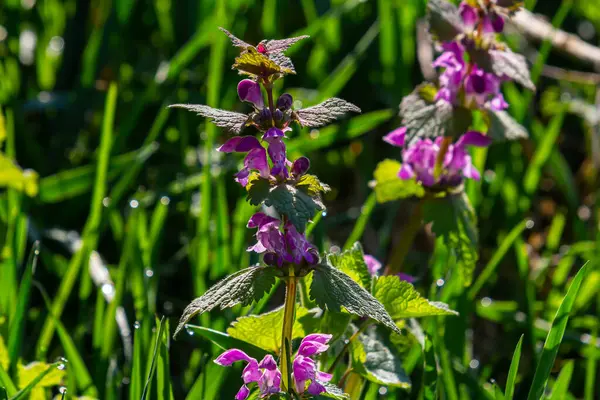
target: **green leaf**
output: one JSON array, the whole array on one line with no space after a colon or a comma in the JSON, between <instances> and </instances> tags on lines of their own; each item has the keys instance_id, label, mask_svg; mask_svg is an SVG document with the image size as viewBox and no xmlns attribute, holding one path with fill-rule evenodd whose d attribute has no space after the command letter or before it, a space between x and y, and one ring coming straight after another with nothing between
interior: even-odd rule
<instances>
[{"instance_id":1,"label":"green leaf","mask_svg":"<svg viewBox=\"0 0 600 400\"><path fill-rule=\"evenodd\" d=\"M449 135L455 130L451 128L453 121L453 117L454 109L452 105L446 102L440 102L428 101L423 98L429 85L425 84L419 86L410 94L402 99L400 106L400 115L402 118L402 125L406 127L406 138L405 142L409 144L420 138L433 137Z\"/></svg>"},{"instance_id":2,"label":"green leaf","mask_svg":"<svg viewBox=\"0 0 600 400\"><path fill-rule=\"evenodd\" d=\"M399 178L398 174L401 167L401 163L395 160L387 159L382 161L378 164L374 173L374 189L378 202L382 203L404 198L415 196L420 197L424 196L424 188L415 179L405 180Z\"/></svg>"},{"instance_id":3,"label":"green leaf","mask_svg":"<svg viewBox=\"0 0 600 400\"><path fill-rule=\"evenodd\" d=\"M0 368L4 369L5 371L8 370L10 363L10 359L9 352L2 335L0 335Z\"/></svg>"},{"instance_id":4,"label":"green leaf","mask_svg":"<svg viewBox=\"0 0 600 400\"><path fill-rule=\"evenodd\" d=\"M25 366L19 364L17 373L18 379L18 385L21 389L12 399L17 399L24 398L28 395L31 400L42 400L46 398L45 393L45 388L56 386L61 384L66 375L65 364L61 362L50 364L35 361Z\"/></svg>"},{"instance_id":5,"label":"green leaf","mask_svg":"<svg viewBox=\"0 0 600 400\"><path fill-rule=\"evenodd\" d=\"M437 387L438 375L437 364L435 356L435 351L432 339L429 335L425 335L425 340L423 350L423 400L437 400Z\"/></svg>"},{"instance_id":6,"label":"green leaf","mask_svg":"<svg viewBox=\"0 0 600 400\"><path fill-rule=\"evenodd\" d=\"M210 341L219 347L224 350L235 348L240 349L250 356L257 359L262 359L267 353L265 350L254 345L244 339L237 339L225 333L204 327L187 324L185 328L189 335L195 336L196 335L201 336Z\"/></svg>"},{"instance_id":7,"label":"green leaf","mask_svg":"<svg viewBox=\"0 0 600 400\"><path fill-rule=\"evenodd\" d=\"M230 111L214 108L206 105L194 104L174 104L169 106L169 108L182 108L195 113L198 115L209 118L212 123L227 130L231 133L240 133L246 125L249 119L248 115Z\"/></svg>"},{"instance_id":8,"label":"green leaf","mask_svg":"<svg viewBox=\"0 0 600 400\"><path fill-rule=\"evenodd\" d=\"M344 391L334 384L330 382L319 382L324 386L326 391L318 396L312 397L316 400L321 399L346 400L350 399L350 396L344 392Z\"/></svg>"},{"instance_id":9,"label":"green leaf","mask_svg":"<svg viewBox=\"0 0 600 400\"><path fill-rule=\"evenodd\" d=\"M410 380L403 369L401 364L399 358L395 357L391 351L378 336L375 329L371 329L368 334L360 333L358 339L351 342L351 349L352 367L354 371L372 382L383 385L403 388L407 389L411 387Z\"/></svg>"},{"instance_id":10,"label":"green leaf","mask_svg":"<svg viewBox=\"0 0 600 400\"><path fill-rule=\"evenodd\" d=\"M447 246L455 252L462 277L464 285L467 286L471 284L473 272L475 268L478 257L478 234L476 224L476 216L465 193L462 191L458 194L449 194L444 197L431 199L424 203L424 216L425 222L432 222L432 231L437 235L443 238Z\"/></svg>"},{"instance_id":11,"label":"green leaf","mask_svg":"<svg viewBox=\"0 0 600 400\"><path fill-rule=\"evenodd\" d=\"M495 111L491 110L487 113L489 120L489 127L487 135L498 141L525 139L528 138L528 133L526 129L515 120L505 111Z\"/></svg>"},{"instance_id":12,"label":"green leaf","mask_svg":"<svg viewBox=\"0 0 600 400\"><path fill-rule=\"evenodd\" d=\"M464 26L461 20L457 7L453 4L446 0L429 0L427 5L428 13L429 30L436 40L443 41L451 41L463 31L462 26Z\"/></svg>"},{"instance_id":13,"label":"green leaf","mask_svg":"<svg viewBox=\"0 0 600 400\"><path fill-rule=\"evenodd\" d=\"M327 125L337 120L349 112L354 112L359 113L362 111L357 106L342 99L336 98L334 97L314 106L298 110L295 113L298 122L304 127L319 127Z\"/></svg>"},{"instance_id":14,"label":"green leaf","mask_svg":"<svg viewBox=\"0 0 600 400\"><path fill-rule=\"evenodd\" d=\"M169 323L169 319L163 322L165 326L159 339L159 346L156 372L157 384L156 388L159 399L169 400L174 400L171 382L169 355L170 342ZM156 317L156 323L160 324L160 320Z\"/></svg>"},{"instance_id":15,"label":"green leaf","mask_svg":"<svg viewBox=\"0 0 600 400\"><path fill-rule=\"evenodd\" d=\"M512 358L511 364L509 369L505 391L505 396L504 396L506 400L512 400L514 396L519 364L520 362L522 344L524 335L521 335L514 352Z\"/></svg>"},{"instance_id":16,"label":"green leaf","mask_svg":"<svg viewBox=\"0 0 600 400\"><path fill-rule=\"evenodd\" d=\"M261 177L256 173L252 173L249 179L246 187L247 193L247 199L250 204L254 206L258 206L268 198L271 187L269 180Z\"/></svg>"},{"instance_id":17,"label":"green leaf","mask_svg":"<svg viewBox=\"0 0 600 400\"><path fill-rule=\"evenodd\" d=\"M23 170L5 155L0 152L0 187L9 187L25 193L29 196L32 197L36 196L38 192L38 174L32 170Z\"/></svg>"},{"instance_id":18,"label":"green leaf","mask_svg":"<svg viewBox=\"0 0 600 400\"><path fill-rule=\"evenodd\" d=\"M442 315L458 315L458 313L450 309L447 304L440 302L431 302L424 298L417 292L412 284L402 280L397 276L380 276L376 280L373 290L374 297L383 304L390 315L394 320L398 319Z\"/></svg>"},{"instance_id":19,"label":"green leaf","mask_svg":"<svg viewBox=\"0 0 600 400\"><path fill-rule=\"evenodd\" d=\"M152 353L148 353L148 357L147 372L146 379L143 392L142 393L141 400L145 400L149 394L149 390L152 390L151 385L152 380L155 374L156 367L156 363L158 356L161 344L161 340L165 326L163 317L159 322L157 320L158 326L153 336L154 341L154 345Z\"/></svg>"},{"instance_id":20,"label":"green leaf","mask_svg":"<svg viewBox=\"0 0 600 400\"><path fill-rule=\"evenodd\" d=\"M301 176L295 186L304 191L312 197L320 196L322 193L326 193L330 191L330 187L326 184L322 183L315 175L306 174Z\"/></svg>"},{"instance_id":21,"label":"green leaf","mask_svg":"<svg viewBox=\"0 0 600 400\"><path fill-rule=\"evenodd\" d=\"M265 201L265 205L274 207L279 213L287 216L289 220L296 228L301 233L303 233L309 220L314 217L317 211L323 211L325 207L319 197L313 197L291 185L287 184L282 184L277 186L270 191L269 195Z\"/></svg>"},{"instance_id":22,"label":"green leaf","mask_svg":"<svg viewBox=\"0 0 600 400\"><path fill-rule=\"evenodd\" d=\"M275 278L279 272L276 268L267 266L254 266L242 270L228 276L207 290L204 295L196 299L186 307L173 336L177 336L186 323L195 316L211 310L218 307L222 310L223 309L232 307L238 304L248 305L254 301L259 301L275 282Z\"/></svg>"},{"instance_id":23,"label":"green leaf","mask_svg":"<svg viewBox=\"0 0 600 400\"><path fill-rule=\"evenodd\" d=\"M310 289L310 295L317 303L321 308L339 312L343 307L350 313L363 317L369 317L383 324L398 333L401 333L381 303L375 299L372 295L358 284L350 277L341 271L327 264L318 264L315 268Z\"/></svg>"},{"instance_id":24,"label":"green leaf","mask_svg":"<svg viewBox=\"0 0 600 400\"><path fill-rule=\"evenodd\" d=\"M371 286L372 277L369 272L364 259L364 255L362 247L359 242L356 242L351 249L338 254L334 253L328 255L327 258L328 263L352 278L356 282L364 288L369 289Z\"/></svg>"},{"instance_id":25,"label":"green leaf","mask_svg":"<svg viewBox=\"0 0 600 400\"><path fill-rule=\"evenodd\" d=\"M341 337L346 331L350 325L352 315L347 313L341 312L337 312L330 310L326 310L323 315L320 321L320 327L319 331L325 333L332 334L333 336L330 342L334 342Z\"/></svg>"},{"instance_id":26,"label":"green leaf","mask_svg":"<svg viewBox=\"0 0 600 400\"><path fill-rule=\"evenodd\" d=\"M276 61L282 61L278 59L274 60L259 52L253 47L247 47L235 60L233 68L238 70L240 73L260 77L267 77L271 75L280 73L283 74L295 74L294 70L288 67L278 65Z\"/></svg>"},{"instance_id":27,"label":"green leaf","mask_svg":"<svg viewBox=\"0 0 600 400\"><path fill-rule=\"evenodd\" d=\"M260 315L253 315L237 318L227 330L230 337L244 341L273 354L279 354L282 341L282 333L284 309L281 307L277 309ZM306 330L302 322L304 318L314 318L313 314L303 307L296 307L296 314L292 334L292 339L302 338L311 332Z\"/></svg>"},{"instance_id":28,"label":"green leaf","mask_svg":"<svg viewBox=\"0 0 600 400\"><path fill-rule=\"evenodd\" d=\"M557 354L565 332L569 317L571 311L583 280L587 274L589 267L589 263L586 263L577 274L573 280L556 314L549 332L546 339L543 350L536 369L532 384L529 391L528 400L537 400L541 398L543 394Z\"/></svg>"},{"instance_id":29,"label":"green leaf","mask_svg":"<svg viewBox=\"0 0 600 400\"><path fill-rule=\"evenodd\" d=\"M562 369L552 389L551 394L549 398L551 400L558 400L567 399L568 391L572 376L574 368L574 360L569 360Z\"/></svg>"}]
</instances>

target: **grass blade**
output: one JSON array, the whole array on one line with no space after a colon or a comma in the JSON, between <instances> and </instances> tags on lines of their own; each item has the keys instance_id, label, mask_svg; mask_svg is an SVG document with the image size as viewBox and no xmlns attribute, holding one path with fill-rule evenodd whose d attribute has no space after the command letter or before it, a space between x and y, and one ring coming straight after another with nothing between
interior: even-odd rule
<instances>
[{"instance_id":1,"label":"grass blade","mask_svg":"<svg viewBox=\"0 0 600 400\"><path fill-rule=\"evenodd\" d=\"M524 335L521 335L514 352L513 355L508 375L507 380L505 391L505 400L512 400L514 395L518 370L519 365L521 356L521 352Z\"/></svg>"},{"instance_id":2,"label":"grass blade","mask_svg":"<svg viewBox=\"0 0 600 400\"><path fill-rule=\"evenodd\" d=\"M147 373L146 380L143 391L141 396L141 400L145 400L149 390L151 382L155 372L156 366L156 362L158 355L160 343L163 335L164 325L164 317L159 321L159 325L157 330L155 342L149 368Z\"/></svg>"},{"instance_id":3,"label":"grass blade","mask_svg":"<svg viewBox=\"0 0 600 400\"><path fill-rule=\"evenodd\" d=\"M355 242L360 240L366 228L366 226L371 215L375 208L377 201L375 192L372 192L367 199L364 204L361 208L361 213L354 226L352 231L344 245L345 250L349 249Z\"/></svg>"},{"instance_id":4,"label":"grass blade","mask_svg":"<svg viewBox=\"0 0 600 400\"><path fill-rule=\"evenodd\" d=\"M574 360L569 360L562 369L552 389L550 400L559 400L566 399L574 368Z\"/></svg>"},{"instance_id":5,"label":"grass blade","mask_svg":"<svg viewBox=\"0 0 600 400\"><path fill-rule=\"evenodd\" d=\"M63 362L55 362L57 363L50 364L48 368L41 373L34 379L24 388L11 397L10 400L16 400L24 398L31 392L40 381L56 368L59 368L61 365L64 366Z\"/></svg>"},{"instance_id":6,"label":"grass blade","mask_svg":"<svg viewBox=\"0 0 600 400\"><path fill-rule=\"evenodd\" d=\"M426 334L423 352L424 356L423 375L423 400L437 400L437 384L438 376L437 365L435 357L435 350L430 336Z\"/></svg>"},{"instance_id":7,"label":"grass blade","mask_svg":"<svg viewBox=\"0 0 600 400\"><path fill-rule=\"evenodd\" d=\"M557 312L545 342L529 393L528 400L538 400L542 397L564 334L568 321L570 312L575 302L580 286L588 271L589 264L587 262L577 274L573 280Z\"/></svg>"}]
</instances>

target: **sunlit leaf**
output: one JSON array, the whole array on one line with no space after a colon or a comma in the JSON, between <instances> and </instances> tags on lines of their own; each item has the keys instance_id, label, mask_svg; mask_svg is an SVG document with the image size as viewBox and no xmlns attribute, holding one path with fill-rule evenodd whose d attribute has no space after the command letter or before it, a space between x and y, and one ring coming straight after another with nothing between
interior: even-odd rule
<instances>
[{"instance_id":1,"label":"sunlit leaf","mask_svg":"<svg viewBox=\"0 0 600 400\"><path fill-rule=\"evenodd\" d=\"M351 249L350 249L338 254L334 253L328 255L327 260L330 264L343 272L352 278L356 282L364 288L370 289L371 282L372 278L365 263L363 249L359 242L356 242Z\"/></svg>"},{"instance_id":2,"label":"sunlit leaf","mask_svg":"<svg viewBox=\"0 0 600 400\"><path fill-rule=\"evenodd\" d=\"M401 168L401 163L395 160L385 159L378 164L374 173L374 178L373 186L378 202L383 203L413 196L422 197L425 193L423 186L418 183L415 179L403 180L398 175Z\"/></svg>"},{"instance_id":3,"label":"sunlit leaf","mask_svg":"<svg viewBox=\"0 0 600 400\"><path fill-rule=\"evenodd\" d=\"M340 118L349 112L354 112L359 113L362 111L357 106L342 99L336 98L330 98L319 104L314 106L299 110L295 112L299 123L303 126L308 127L318 127L326 125Z\"/></svg>"},{"instance_id":4,"label":"sunlit leaf","mask_svg":"<svg viewBox=\"0 0 600 400\"><path fill-rule=\"evenodd\" d=\"M182 108L196 113L199 115L210 119L216 126L224 128L232 133L240 133L245 126L249 119L248 115L230 111L213 108L205 105L193 104L174 104L169 106L171 108Z\"/></svg>"}]
</instances>

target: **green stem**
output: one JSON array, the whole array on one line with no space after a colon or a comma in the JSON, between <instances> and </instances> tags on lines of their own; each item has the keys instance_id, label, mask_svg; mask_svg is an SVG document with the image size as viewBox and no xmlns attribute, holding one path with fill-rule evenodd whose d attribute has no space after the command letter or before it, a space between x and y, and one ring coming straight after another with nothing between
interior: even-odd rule
<instances>
[{"instance_id":1,"label":"green stem","mask_svg":"<svg viewBox=\"0 0 600 400\"><path fill-rule=\"evenodd\" d=\"M365 331L366 329L372 322L369 318L363 322L359 328L348 340L329 368L328 373L332 374L335 369L339 363L343 358L346 352L348 351L351 344L359 335L361 333Z\"/></svg>"},{"instance_id":2,"label":"green stem","mask_svg":"<svg viewBox=\"0 0 600 400\"><path fill-rule=\"evenodd\" d=\"M412 215L411 215L405 228L402 233L402 237L399 244L394 249L391 257L384 274L387 275L392 275L400 272L405 259L421 226L423 214L423 207L424 199L421 199L414 209Z\"/></svg>"},{"instance_id":3,"label":"green stem","mask_svg":"<svg viewBox=\"0 0 600 400\"><path fill-rule=\"evenodd\" d=\"M295 308L297 288L297 280L294 274L293 266L289 266L289 276L286 283L286 295L284 307L284 318L282 332L281 363L280 362L283 381L283 387L287 389L288 393L293 393L293 388L291 375L292 371L291 359L292 355L291 351L292 333L295 316Z\"/></svg>"}]
</instances>

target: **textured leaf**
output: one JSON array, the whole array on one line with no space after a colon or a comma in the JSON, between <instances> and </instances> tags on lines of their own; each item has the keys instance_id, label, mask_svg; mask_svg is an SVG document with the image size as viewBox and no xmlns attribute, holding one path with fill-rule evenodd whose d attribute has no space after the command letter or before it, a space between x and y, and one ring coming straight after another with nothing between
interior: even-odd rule
<instances>
[{"instance_id":1,"label":"textured leaf","mask_svg":"<svg viewBox=\"0 0 600 400\"><path fill-rule=\"evenodd\" d=\"M461 193L449 195L443 198L439 198L428 200L424 206L424 218L426 222L432 222L432 231L437 235L443 237L447 246L455 252L464 284L466 286L470 285L472 281L472 277L478 258L478 234L476 224L476 216L465 193Z\"/></svg>"},{"instance_id":2,"label":"textured leaf","mask_svg":"<svg viewBox=\"0 0 600 400\"><path fill-rule=\"evenodd\" d=\"M317 105L296 111L296 115L300 124L306 127L318 127L326 125L336 120L349 112L355 112L359 113L362 111L357 106L342 99L336 98L330 98Z\"/></svg>"},{"instance_id":3,"label":"textured leaf","mask_svg":"<svg viewBox=\"0 0 600 400\"><path fill-rule=\"evenodd\" d=\"M197 114L210 119L216 126L224 128L233 133L240 133L245 126L249 118L247 115L240 113L224 110L213 108L205 105L189 104L175 104L168 107L171 108L183 108L189 111L196 112Z\"/></svg>"},{"instance_id":4,"label":"textured leaf","mask_svg":"<svg viewBox=\"0 0 600 400\"><path fill-rule=\"evenodd\" d=\"M451 41L464 30L462 28L463 25L457 7L453 4L446 0L429 0L427 5L428 11L429 30L435 39L441 41Z\"/></svg>"},{"instance_id":5,"label":"textured leaf","mask_svg":"<svg viewBox=\"0 0 600 400\"><path fill-rule=\"evenodd\" d=\"M523 139L528 137L528 133L526 129L515 120L505 111L494 111L490 110L488 113L489 123L488 135L497 141L514 140Z\"/></svg>"},{"instance_id":6,"label":"textured leaf","mask_svg":"<svg viewBox=\"0 0 600 400\"><path fill-rule=\"evenodd\" d=\"M453 118L453 109L452 105L446 102L442 101L432 103L425 100L421 97L421 87L417 87L410 95L404 97L400 105L400 115L402 118L402 125L407 128L406 135L406 143L410 145L415 140L419 138L443 136L446 135Z\"/></svg>"},{"instance_id":7,"label":"textured leaf","mask_svg":"<svg viewBox=\"0 0 600 400\"><path fill-rule=\"evenodd\" d=\"M235 60L233 67L242 73L262 77L266 77L278 73L293 73L295 72L279 65L273 60L266 55L258 52L255 48L249 47L246 51L242 52Z\"/></svg>"},{"instance_id":8,"label":"textured leaf","mask_svg":"<svg viewBox=\"0 0 600 400\"><path fill-rule=\"evenodd\" d=\"M328 263L340 270L352 278L356 282L364 288L370 289L372 278L364 260L364 255L362 247L359 242L355 242L351 249L350 249L338 254L333 253L328 255L327 258Z\"/></svg>"},{"instance_id":9,"label":"textured leaf","mask_svg":"<svg viewBox=\"0 0 600 400\"><path fill-rule=\"evenodd\" d=\"M412 284L402 280L397 276L382 276L377 278L373 290L373 296L383 304L390 315L394 319L421 317L440 315L458 315L456 311L450 310L447 304L440 302L431 302L421 296L416 290Z\"/></svg>"},{"instance_id":10,"label":"textured leaf","mask_svg":"<svg viewBox=\"0 0 600 400\"><path fill-rule=\"evenodd\" d=\"M290 74L296 74L295 68L291 59L283 54L284 53L275 53L273 54L268 54L269 59L273 61L276 64L284 70L285 70Z\"/></svg>"},{"instance_id":11,"label":"textured leaf","mask_svg":"<svg viewBox=\"0 0 600 400\"><path fill-rule=\"evenodd\" d=\"M270 312L259 315L252 315L239 318L226 330L230 337L241 340L274 354L279 354L281 346L284 308L281 307ZM302 322L306 318L313 318L314 316L310 311L303 307L297 307L295 320L292 333L292 339L301 338L312 332L306 329Z\"/></svg>"},{"instance_id":12,"label":"textured leaf","mask_svg":"<svg viewBox=\"0 0 600 400\"><path fill-rule=\"evenodd\" d=\"M358 316L371 318L383 324L389 328L399 333L400 331L381 303L377 300L367 291L358 284L350 277L341 271L327 264L319 264L315 268L310 291L310 295L321 308L339 312L343 307L349 312Z\"/></svg>"},{"instance_id":13,"label":"textured leaf","mask_svg":"<svg viewBox=\"0 0 600 400\"><path fill-rule=\"evenodd\" d=\"M245 49L249 47L253 47L253 46L236 37L227 30L221 27L218 28L223 32L229 37L232 42L233 45L237 47L243 48Z\"/></svg>"},{"instance_id":14,"label":"textured leaf","mask_svg":"<svg viewBox=\"0 0 600 400\"><path fill-rule=\"evenodd\" d=\"M493 49L488 51L482 50L475 50L470 53L474 61L483 69L496 75L506 77L519 83L530 90L535 91L535 86L531 80L529 68L527 61L523 55L513 52L509 49L503 50Z\"/></svg>"},{"instance_id":15,"label":"textured leaf","mask_svg":"<svg viewBox=\"0 0 600 400\"><path fill-rule=\"evenodd\" d=\"M403 369L399 358L395 357L391 350L384 343L378 335L375 329L371 329L367 334L360 333L357 340L351 341L351 348L352 366L355 372L361 375L370 381L379 384L407 389L411 387L411 383L409 378Z\"/></svg>"},{"instance_id":16,"label":"textured leaf","mask_svg":"<svg viewBox=\"0 0 600 400\"><path fill-rule=\"evenodd\" d=\"M258 173L253 173L253 176L250 177L246 188L248 194L247 199L251 205L257 206L261 204L268 197L271 187L269 180L261 177Z\"/></svg>"},{"instance_id":17,"label":"textured leaf","mask_svg":"<svg viewBox=\"0 0 600 400\"><path fill-rule=\"evenodd\" d=\"M329 186L321 182L316 175L305 174L301 177L296 184L296 187L304 191L312 197L319 196L323 193L327 193L331 190Z\"/></svg>"},{"instance_id":18,"label":"textured leaf","mask_svg":"<svg viewBox=\"0 0 600 400\"><path fill-rule=\"evenodd\" d=\"M424 196L425 192L424 188L415 179L405 180L399 178L398 174L401 167L401 163L395 160L386 159L378 164L374 173L374 189L378 202L382 203L404 198L415 196L420 197Z\"/></svg>"},{"instance_id":19,"label":"textured leaf","mask_svg":"<svg viewBox=\"0 0 600 400\"><path fill-rule=\"evenodd\" d=\"M211 310L218 307L222 310L223 309L232 307L238 304L248 305L254 301L259 301L272 286L279 271L275 267L259 266L244 269L228 276L210 288L200 297L191 302L185 309L175 332L174 336L176 336L188 321L195 316Z\"/></svg>"},{"instance_id":20,"label":"textured leaf","mask_svg":"<svg viewBox=\"0 0 600 400\"><path fill-rule=\"evenodd\" d=\"M7 157L4 154L0 153L0 187L9 187L26 193L28 196L33 197L37 195L38 191L38 174L32 170L23 170Z\"/></svg>"},{"instance_id":21,"label":"textured leaf","mask_svg":"<svg viewBox=\"0 0 600 400\"><path fill-rule=\"evenodd\" d=\"M300 233L304 232L308 222L317 212L326 209L319 198L313 197L289 184L281 184L271 190L268 197L265 201L266 206L273 206L279 213L287 216L289 220L296 228Z\"/></svg>"},{"instance_id":22,"label":"textured leaf","mask_svg":"<svg viewBox=\"0 0 600 400\"><path fill-rule=\"evenodd\" d=\"M273 40L264 40L260 42L263 44L269 54L286 52L285 51L293 45L302 40L310 37L307 35L303 35L301 36L283 39Z\"/></svg>"},{"instance_id":23,"label":"textured leaf","mask_svg":"<svg viewBox=\"0 0 600 400\"><path fill-rule=\"evenodd\" d=\"M312 398L316 400L322 399L345 400L350 399L350 396L344 392L341 388L330 382L320 382L326 388L326 392Z\"/></svg>"}]
</instances>

